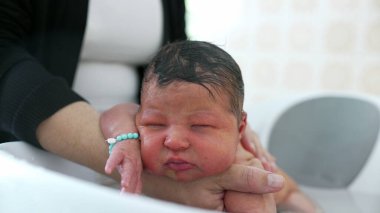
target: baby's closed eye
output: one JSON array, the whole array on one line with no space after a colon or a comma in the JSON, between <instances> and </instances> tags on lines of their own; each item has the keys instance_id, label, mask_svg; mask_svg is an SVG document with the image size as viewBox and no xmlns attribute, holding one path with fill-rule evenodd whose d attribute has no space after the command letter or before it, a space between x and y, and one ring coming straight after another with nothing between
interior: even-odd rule
<instances>
[{"instance_id":1,"label":"baby's closed eye","mask_svg":"<svg viewBox=\"0 0 380 213\"><path fill-rule=\"evenodd\" d=\"M214 128L216 126L209 124L192 124L191 127L192 130L195 131L205 131L210 129L210 130Z\"/></svg>"}]
</instances>

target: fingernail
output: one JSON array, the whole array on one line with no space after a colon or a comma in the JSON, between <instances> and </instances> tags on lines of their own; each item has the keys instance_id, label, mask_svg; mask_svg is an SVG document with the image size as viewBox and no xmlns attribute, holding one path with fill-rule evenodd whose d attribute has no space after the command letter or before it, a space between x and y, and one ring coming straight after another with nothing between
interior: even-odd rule
<instances>
[{"instance_id":1,"label":"fingernail","mask_svg":"<svg viewBox=\"0 0 380 213\"><path fill-rule=\"evenodd\" d=\"M267 176L268 184L269 186L275 188L282 187L284 183L284 178L283 176L272 173L271 173Z\"/></svg>"}]
</instances>

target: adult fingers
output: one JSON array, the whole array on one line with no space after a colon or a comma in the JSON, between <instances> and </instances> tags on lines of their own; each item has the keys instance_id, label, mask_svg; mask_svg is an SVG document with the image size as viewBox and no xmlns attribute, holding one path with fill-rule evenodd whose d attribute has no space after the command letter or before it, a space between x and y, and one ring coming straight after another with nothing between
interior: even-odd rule
<instances>
[{"instance_id":1,"label":"adult fingers","mask_svg":"<svg viewBox=\"0 0 380 213\"><path fill-rule=\"evenodd\" d=\"M257 154L255 144L252 142L251 141L247 134L249 133L247 132L246 131L243 135L242 139L241 140L241 144L245 150L249 152L255 156L256 158L257 156Z\"/></svg>"},{"instance_id":2,"label":"adult fingers","mask_svg":"<svg viewBox=\"0 0 380 213\"><path fill-rule=\"evenodd\" d=\"M282 189L284 185L284 177L282 176L256 167L244 165L234 164L225 172L218 177L218 181L219 186L225 190L230 190L242 192L249 192L258 194L276 192Z\"/></svg>"},{"instance_id":3,"label":"adult fingers","mask_svg":"<svg viewBox=\"0 0 380 213\"><path fill-rule=\"evenodd\" d=\"M276 204L272 193L262 194L244 193L233 191L228 191L225 193L224 200L225 210L228 212L241 212L272 213L276 213Z\"/></svg>"},{"instance_id":4,"label":"adult fingers","mask_svg":"<svg viewBox=\"0 0 380 213\"><path fill-rule=\"evenodd\" d=\"M277 171L277 167L276 160L267 150L263 149L263 153L259 156L259 160L262 162L264 169L269 170L267 171L275 172Z\"/></svg>"},{"instance_id":5,"label":"adult fingers","mask_svg":"<svg viewBox=\"0 0 380 213\"><path fill-rule=\"evenodd\" d=\"M260 140L258 136L252 129L248 129L249 134L248 132L247 134L250 142L253 143L255 148L256 154L255 156L261 161L265 169L269 171L275 172L277 168L276 161L275 157L269 153L269 151L265 149L262 145Z\"/></svg>"},{"instance_id":6,"label":"adult fingers","mask_svg":"<svg viewBox=\"0 0 380 213\"><path fill-rule=\"evenodd\" d=\"M252 140L256 147L257 147L258 151L258 155L261 155L258 157L264 157L270 162L275 162L275 157L268 152L268 150L263 147L261 142L257 134L252 130L251 132L252 136Z\"/></svg>"},{"instance_id":7,"label":"adult fingers","mask_svg":"<svg viewBox=\"0 0 380 213\"><path fill-rule=\"evenodd\" d=\"M241 139L241 144L245 150L251 153L256 158L260 160L265 170L272 172L274 172L277 170L277 166L275 162L275 158L271 155L270 155L268 151L264 149L260 143L260 142L256 136L256 138L251 136L252 137L243 136L242 141Z\"/></svg>"}]
</instances>

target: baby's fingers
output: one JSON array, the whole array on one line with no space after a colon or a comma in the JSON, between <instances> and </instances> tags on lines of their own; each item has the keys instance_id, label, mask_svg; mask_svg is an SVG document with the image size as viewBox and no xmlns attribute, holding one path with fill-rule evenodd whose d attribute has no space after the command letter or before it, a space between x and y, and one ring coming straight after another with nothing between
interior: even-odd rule
<instances>
[{"instance_id":1,"label":"baby's fingers","mask_svg":"<svg viewBox=\"0 0 380 213\"><path fill-rule=\"evenodd\" d=\"M141 191L142 186L141 179L142 168L142 164L140 159L126 158L123 159L123 163L119 170L120 175L121 173L121 184L122 192L136 193L140 193Z\"/></svg>"},{"instance_id":2,"label":"baby's fingers","mask_svg":"<svg viewBox=\"0 0 380 213\"><path fill-rule=\"evenodd\" d=\"M105 171L107 174L111 174L116 167L122 163L124 157L122 153L120 152L112 152L106 163L105 167Z\"/></svg>"}]
</instances>

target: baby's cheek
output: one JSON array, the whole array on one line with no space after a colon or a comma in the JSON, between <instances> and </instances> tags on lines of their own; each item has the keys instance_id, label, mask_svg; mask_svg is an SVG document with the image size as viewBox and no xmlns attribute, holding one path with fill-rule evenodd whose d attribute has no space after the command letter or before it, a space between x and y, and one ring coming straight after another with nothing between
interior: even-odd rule
<instances>
[{"instance_id":1,"label":"baby's cheek","mask_svg":"<svg viewBox=\"0 0 380 213\"><path fill-rule=\"evenodd\" d=\"M144 143L142 139L141 146L141 155L143 163L144 169L145 169L153 173L154 174L158 174L159 166L158 152L157 152L156 148L149 143Z\"/></svg>"},{"instance_id":2,"label":"baby's cheek","mask_svg":"<svg viewBox=\"0 0 380 213\"><path fill-rule=\"evenodd\" d=\"M211 149L207 149L209 153L203 153L203 156L207 156L207 163L205 172L209 173L208 174L208 175L212 175L220 173L226 170L234 163L236 156L236 151L237 147L235 144L231 144L225 143L225 145L223 146L215 146Z\"/></svg>"},{"instance_id":3,"label":"baby's cheek","mask_svg":"<svg viewBox=\"0 0 380 213\"><path fill-rule=\"evenodd\" d=\"M213 175L220 173L228 169L233 163L235 159L235 155L233 154L230 154L226 155L222 155L213 159L212 158L208 159L204 165L204 167L203 169L206 176Z\"/></svg>"}]
</instances>

